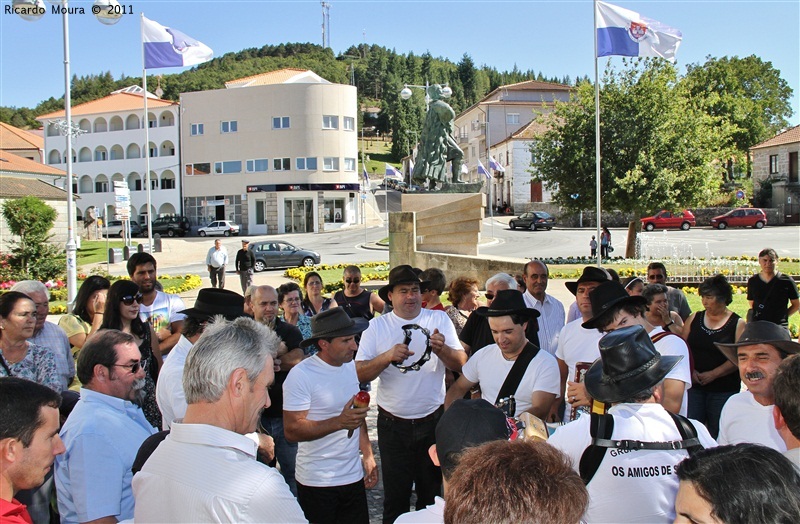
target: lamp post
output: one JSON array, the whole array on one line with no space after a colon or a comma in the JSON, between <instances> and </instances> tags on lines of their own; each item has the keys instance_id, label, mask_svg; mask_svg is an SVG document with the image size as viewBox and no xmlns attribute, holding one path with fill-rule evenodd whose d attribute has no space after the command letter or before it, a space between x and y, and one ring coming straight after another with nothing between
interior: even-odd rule
<instances>
[{"instance_id":1,"label":"lamp post","mask_svg":"<svg viewBox=\"0 0 800 524\"><path fill-rule=\"evenodd\" d=\"M74 228L72 154L72 139L75 132L71 117L71 82L69 43L68 0L47 0L52 4L57 5L62 16L63 32L64 74L65 93L64 97L65 113L65 123L59 127L64 131L66 139L67 163L67 240L65 248L66 252L67 293L67 308L71 313L77 291L77 272L76 255L77 247ZM95 0L92 11L101 23L108 25L112 25L118 22L122 15L121 8L117 0ZM42 0L12 0L12 10L26 21L38 21L46 12Z\"/></svg>"}]
</instances>

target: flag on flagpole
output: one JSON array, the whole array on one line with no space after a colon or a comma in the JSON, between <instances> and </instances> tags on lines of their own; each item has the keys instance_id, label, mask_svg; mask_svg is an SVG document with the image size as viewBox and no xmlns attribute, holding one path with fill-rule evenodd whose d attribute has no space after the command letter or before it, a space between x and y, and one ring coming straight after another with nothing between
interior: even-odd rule
<instances>
[{"instance_id":1,"label":"flag on flagpole","mask_svg":"<svg viewBox=\"0 0 800 524\"><path fill-rule=\"evenodd\" d=\"M494 170L497 171L505 173L505 168L496 161L493 156L489 156L489 167Z\"/></svg>"},{"instance_id":2,"label":"flag on flagpole","mask_svg":"<svg viewBox=\"0 0 800 524\"><path fill-rule=\"evenodd\" d=\"M370 188L370 179L369 179L366 167L367 166L362 164L363 170L363 178L366 188Z\"/></svg>"},{"instance_id":3,"label":"flag on flagpole","mask_svg":"<svg viewBox=\"0 0 800 524\"><path fill-rule=\"evenodd\" d=\"M597 25L596 29L598 57L614 55L619 56L659 57L673 60L682 39L682 33L678 30L654 20L641 16L639 13L614 5L598 1L595 4Z\"/></svg>"},{"instance_id":4,"label":"flag on flagpole","mask_svg":"<svg viewBox=\"0 0 800 524\"><path fill-rule=\"evenodd\" d=\"M397 176L402 178L402 173L394 167L387 163L385 163L385 176Z\"/></svg>"},{"instance_id":5,"label":"flag on flagpole","mask_svg":"<svg viewBox=\"0 0 800 524\"><path fill-rule=\"evenodd\" d=\"M460 167L461 174L469 174L469 169L466 163L462 163L461 168Z\"/></svg>"},{"instance_id":6,"label":"flag on flagpole","mask_svg":"<svg viewBox=\"0 0 800 524\"><path fill-rule=\"evenodd\" d=\"M487 180L491 180L493 178L489 171L484 167L480 160L478 160L478 165L477 169L478 173L484 175L484 176Z\"/></svg>"},{"instance_id":7,"label":"flag on flagpole","mask_svg":"<svg viewBox=\"0 0 800 524\"><path fill-rule=\"evenodd\" d=\"M414 164L413 160L409 159L409 173L412 174L413 174L414 168Z\"/></svg>"},{"instance_id":8,"label":"flag on flagpole","mask_svg":"<svg viewBox=\"0 0 800 524\"><path fill-rule=\"evenodd\" d=\"M173 28L166 27L142 16L142 40L144 52L144 69L151 69L169 67L182 67L200 64L213 59L213 51L206 45Z\"/></svg>"}]
</instances>

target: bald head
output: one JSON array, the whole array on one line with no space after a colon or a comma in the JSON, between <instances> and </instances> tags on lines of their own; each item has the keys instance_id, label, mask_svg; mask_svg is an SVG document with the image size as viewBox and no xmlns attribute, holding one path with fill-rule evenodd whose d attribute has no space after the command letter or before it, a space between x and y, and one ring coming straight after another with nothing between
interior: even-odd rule
<instances>
[{"instance_id":1,"label":"bald head","mask_svg":"<svg viewBox=\"0 0 800 524\"><path fill-rule=\"evenodd\" d=\"M254 288L251 294L251 306L253 310L254 317L256 321L267 324L273 322L277 314L278 308L278 298L277 291L272 286L262 285Z\"/></svg>"}]
</instances>

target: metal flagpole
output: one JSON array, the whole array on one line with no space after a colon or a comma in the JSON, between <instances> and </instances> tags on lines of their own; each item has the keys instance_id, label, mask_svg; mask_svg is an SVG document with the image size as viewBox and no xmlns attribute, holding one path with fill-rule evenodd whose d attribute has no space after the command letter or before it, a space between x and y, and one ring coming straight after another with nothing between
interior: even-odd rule
<instances>
[{"instance_id":1,"label":"metal flagpole","mask_svg":"<svg viewBox=\"0 0 800 524\"><path fill-rule=\"evenodd\" d=\"M142 76L144 109L145 147L146 171L145 176L147 203L147 216L148 246L148 251L151 255L153 251L152 229L151 202L150 165L149 136L149 123L147 103L147 84L145 62L145 54L143 42L144 22L144 14L141 12L140 34L142 37L142 57L143 71Z\"/></svg>"},{"instance_id":2,"label":"metal flagpole","mask_svg":"<svg viewBox=\"0 0 800 524\"><path fill-rule=\"evenodd\" d=\"M489 199L490 225L492 238L494 239L494 230L493 207L494 200L493 193L494 177L491 177L487 182L489 186ZM486 150L488 171L491 175L491 168L489 159L490 153L490 107L487 107L486 114L486 142L487 146Z\"/></svg>"},{"instance_id":3,"label":"metal flagpole","mask_svg":"<svg viewBox=\"0 0 800 524\"><path fill-rule=\"evenodd\" d=\"M600 114L599 91L598 54L597 25L597 0L593 0L593 4L594 12L593 16L594 24L594 62L595 84L595 128L596 168L596 206L597 222L596 227L598 244L602 245L601 234L601 165L600 142ZM597 250L597 266L600 267L602 260L602 248Z\"/></svg>"}]
</instances>

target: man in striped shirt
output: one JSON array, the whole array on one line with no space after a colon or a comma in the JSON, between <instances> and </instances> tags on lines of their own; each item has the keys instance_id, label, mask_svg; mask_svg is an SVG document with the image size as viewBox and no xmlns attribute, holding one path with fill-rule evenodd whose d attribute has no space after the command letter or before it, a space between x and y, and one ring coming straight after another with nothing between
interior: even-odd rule
<instances>
[{"instance_id":1,"label":"man in striped shirt","mask_svg":"<svg viewBox=\"0 0 800 524\"><path fill-rule=\"evenodd\" d=\"M538 319L539 328L538 335L540 348L555 356L557 347L557 338L565 323L565 310L563 304L553 296L546 294L549 276L548 266L544 262L537 260L532 260L524 266L524 278L526 290L523 296L527 307L535 309L541 313Z\"/></svg>"}]
</instances>

